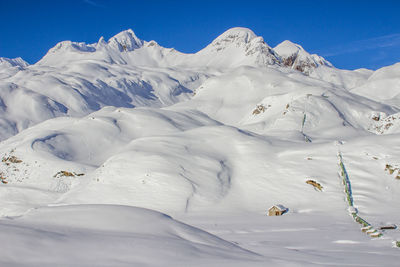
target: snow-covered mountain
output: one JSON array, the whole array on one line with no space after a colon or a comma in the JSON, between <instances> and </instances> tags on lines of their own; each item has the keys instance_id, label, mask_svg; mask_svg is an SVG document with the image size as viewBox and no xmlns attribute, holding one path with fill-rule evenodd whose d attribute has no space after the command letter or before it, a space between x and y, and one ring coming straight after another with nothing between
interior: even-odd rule
<instances>
[{"instance_id":1,"label":"snow-covered mountain","mask_svg":"<svg viewBox=\"0 0 400 267\"><path fill-rule=\"evenodd\" d=\"M241 66L265 69L277 68L285 72L287 67L299 70L313 77L323 76L323 80L338 86L345 84L347 89L356 80L358 85L367 78L357 72L346 73L333 68L330 63L315 55L310 55L299 46L286 41L273 50L264 42L262 37L256 36L251 30L243 28L233 28L220 35L209 46L194 54L184 54L172 49L164 48L153 41L147 42L139 39L132 30L123 31L106 41L102 37L95 45L68 41L61 42L54 47L36 64L29 66L21 59L9 60L3 59L8 71L3 71L4 76L0 81L0 105L3 111L0 117L1 139L8 138L26 128L53 117L66 116L84 116L105 106L129 107L148 106L156 107L167 106L189 99L196 88L200 88L202 83L210 77L218 76L222 73L227 73ZM290 58L296 55L292 65L288 65L288 52ZM14 105L18 102L28 103L22 106Z\"/></svg>"},{"instance_id":2,"label":"snow-covered mountain","mask_svg":"<svg viewBox=\"0 0 400 267\"><path fill-rule=\"evenodd\" d=\"M251 30L244 28L231 28L218 37L208 46L192 56L186 64L194 64L200 66L206 66L223 69L242 66L246 65L250 66L261 67L272 65L280 64L280 59L268 44L265 43L262 37L256 35Z\"/></svg>"},{"instance_id":3,"label":"snow-covered mountain","mask_svg":"<svg viewBox=\"0 0 400 267\"><path fill-rule=\"evenodd\" d=\"M58 43L37 64L29 65L21 59L0 59L0 202L0 236L9 241L9 246L0 253L0 265L21 264L50 264L79 265L92 264L91 258L100 257L105 265L142 265L161 266L167 261L173 265L194 265L237 266L349 264L380 266L399 262L398 251L388 249L400 236L399 230L377 230L382 226L399 224L400 187L399 138L400 131L399 64L373 71L362 69L352 71L338 69L320 56L308 53L299 45L286 40L273 49L251 30L244 28L231 28L197 53L187 54L138 38L132 30L123 31L106 41L103 37L95 44L66 41ZM363 232L354 220L358 215L367 221L383 237L373 240ZM280 218L265 217L266 209L275 204L284 204L290 211ZM34 258L27 244L33 239L43 239L34 250L38 255L52 249L51 257ZM104 239L111 254L96 254L98 238ZM76 258L62 256L65 250L72 251ZM342 185L351 180L350 190ZM161 213L173 214L176 220ZM176 249L185 255L176 255ZM17 258L22 252L23 260Z\"/></svg>"},{"instance_id":4,"label":"snow-covered mountain","mask_svg":"<svg viewBox=\"0 0 400 267\"><path fill-rule=\"evenodd\" d=\"M7 76L0 80L0 107L4 110L0 115L0 139L4 139L17 133L26 128L48 119L61 116L84 116L105 106L131 107L144 106L166 106L189 98L193 89L200 85L207 77L213 75L213 71L207 72L187 69L183 70L169 67L158 67L152 64L170 50L158 46L154 47L138 39L130 29L115 36L106 44L102 38L98 44L89 45L67 41L59 43L53 48L36 64L16 70L9 71ZM21 106L14 103L26 103Z\"/></svg>"}]
</instances>

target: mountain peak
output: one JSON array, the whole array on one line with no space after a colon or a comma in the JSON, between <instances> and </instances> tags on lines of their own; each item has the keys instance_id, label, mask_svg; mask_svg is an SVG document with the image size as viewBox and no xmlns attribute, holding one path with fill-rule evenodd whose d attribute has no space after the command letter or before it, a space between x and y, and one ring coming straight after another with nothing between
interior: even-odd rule
<instances>
[{"instance_id":1,"label":"mountain peak","mask_svg":"<svg viewBox=\"0 0 400 267\"><path fill-rule=\"evenodd\" d=\"M139 39L131 29L130 29L123 31L114 36L110 38L108 42L111 47L118 48L120 52L125 51L131 51L135 49L139 48L143 45L143 41Z\"/></svg>"},{"instance_id":2,"label":"mountain peak","mask_svg":"<svg viewBox=\"0 0 400 267\"><path fill-rule=\"evenodd\" d=\"M254 66L262 66L273 65L280 62L271 47L266 44L261 36L257 36L253 31L247 28L239 27L235 27L226 31L219 36L210 44L205 48L197 53L201 57L200 61L207 61L206 65L212 65L222 67L227 67L247 65Z\"/></svg>"},{"instance_id":3,"label":"mountain peak","mask_svg":"<svg viewBox=\"0 0 400 267\"><path fill-rule=\"evenodd\" d=\"M236 27L229 29L216 38L211 44L218 45L225 43L249 43L253 38L257 37L253 31L247 28L239 27Z\"/></svg>"},{"instance_id":4,"label":"mountain peak","mask_svg":"<svg viewBox=\"0 0 400 267\"><path fill-rule=\"evenodd\" d=\"M275 52L276 52L281 56L289 56L295 54L296 54L300 51L305 51L303 48L303 47L288 40L285 40L279 44L274 48Z\"/></svg>"},{"instance_id":5,"label":"mountain peak","mask_svg":"<svg viewBox=\"0 0 400 267\"><path fill-rule=\"evenodd\" d=\"M317 55L313 54L311 55L301 46L288 40L285 40L279 44L273 49L281 58L283 65L302 72L308 75L317 67L323 65L332 66L332 64L321 57Z\"/></svg>"}]
</instances>

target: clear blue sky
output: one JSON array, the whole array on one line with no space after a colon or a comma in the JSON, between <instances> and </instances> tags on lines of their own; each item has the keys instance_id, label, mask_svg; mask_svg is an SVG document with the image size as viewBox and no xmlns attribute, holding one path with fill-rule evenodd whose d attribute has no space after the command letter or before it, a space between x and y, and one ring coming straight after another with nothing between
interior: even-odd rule
<instances>
[{"instance_id":1,"label":"clear blue sky","mask_svg":"<svg viewBox=\"0 0 400 267\"><path fill-rule=\"evenodd\" d=\"M227 29L238 26L251 28L257 35L262 35L269 45L274 46L287 39L300 44L311 53L318 53L340 68L353 69L363 67L374 69L400 61L400 1L383 0L379 1L343 1L339 0L301 1L260 1L244 0L240 1L208 0L194 1L154 0L150 1L90 0L25 0L0 0L0 56L12 58L20 56L30 63L35 63L52 47L59 41L68 40L94 43L102 36L107 39L121 31L129 28L133 29L138 37L145 40L155 40L162 46L173 47L182 52L196 52L205 46Z\"/></svg>"}]
</instances>

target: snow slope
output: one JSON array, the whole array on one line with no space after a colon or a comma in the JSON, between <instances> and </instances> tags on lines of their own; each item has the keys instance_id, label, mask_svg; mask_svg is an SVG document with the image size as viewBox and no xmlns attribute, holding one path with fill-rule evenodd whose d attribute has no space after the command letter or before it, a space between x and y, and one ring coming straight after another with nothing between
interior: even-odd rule
<instances>
[{"instance_id":1,"label":"snow slope","mask_svg":"<svg viewBox=\"0 0 400 267\"><path fill-rule=\"evenodd\" d=\"M306 120L303 128L306 133L314 138L340 138L349 134L360 135L360 129L370 130L375 122L372 118L378 114L395 114L399 110L394 107L352 94L343 88L339 89L331 84L305 76L298 72L284 72L278 69L263 69L248 67L240 67L230 72L209 79L195 90L196 95L189 101L178 104L169 108L173 109L179 107L195 107L221 122L228 124L242 127L260 134L271 134L275 133L280 136L286 132L300 131L302 127L302 121L306 113Z\"/></svg>"},{"instance_id":2,"label":"snow slope","mask_svg":"<svg viewBox=\"0 0 400 267\"><path fill-rule=\"evenodd\" d=\"M51 118L63 116L82 117L105 106L129 107L146 106L153 106L158 107L172 104L189 98L192 93L191 89L196 87L211 74L198 73L193 71L180 72L172 69L159 69L132 67L128 68L121 65L86 61L79 61L75 64L67 65L60 68L36 65L31 66L9 78L0 80L0 107L2 111L0 117L1 139L5 139L33 125Z\"/></svg>"},{"instance_id":3,"label":"snow slope","mask_svg":"<svg viewBox=\"0 0 400 267\"><path fill-rule=\"evenodd\" d=\"M393 65L381 68L373 73L368 79L366 83L358 87L352 89L352 92L361 95L366 96L373 99L399 107L400 105L400 97L399 93L400 87L400 82L399 78L400 72L400 63L398 63Z\"/></svg>"},{"instance_id":4,"label":"snow slope","mask_svg":"<svg viewBox=\"0 0 400 267\"><path fill-rule=\"evenodd\" d=\"M182 223L164 214L149 210L138 208L122 206L82 205L78 206L66 206L43 208L31 211L26 215L20 218L8 218L0 220L0 240L7 240L7 246L3 247L0 261L1 265L13 266L22 265L37 266L74 265L79 261L79 265L114 266L130 266L134 265L149 266L165 266L165 263L190 265L197 261L200 265L234 264L238 266L249 261L255 263L259 262L261 257L236 245L201 230ZM37 257L46 253L47 257ZM37 241L32 244L33 238Z\"/></svg>"},{"instance_id":5,"label":"snow slope","mask_svg":"<svg viewBox=\"0 0 400 267\"><path fill-rule=\"evenodd\" d=\"M154 129L166 129L166 132L151 132L152 125L137 125L137 129L146 129L147 133L139 133L133 128L129 137L122 119L112 123L94 113L95 121L100 128L85 126L86 130L79 133L72 133L67 121L58 119L52 121L65 127L44 127L59 133L56 137L36 139L32 145L32 136L41 136L41 126L53 122L49 121L27 130L6 142L25 136L24 142L18 141L9 144L9 148L16 146L11 153L23 162L7 165L3 161L1 171L7 175L9 183L0 187L2 199L2 214L7 216L22 214L31 207L46 206L50 203L77 204L122 204L149 208L174 214L191 225L196 225L236 242L244 248L267 257L260 261L266 265L272 255L281 265L288 265L288 254L291 264L311 265L321 263L342 264L352 262L364 265L380 266L384 261L389 266L398 259L397 251L390 252L391 241L400 238L398 231L385 233L385 237L374 242L365 236L353 222L348 213L342 185L338 176L337 151L341 150L351 178L355 203L361 215L376 227L398 222L399 184L395 178L384 170L386 163L397 167L398 135L356 137L339 146L335 142L309 143L302 141L285 141L275 138L261 136L206 120L204 116L194 127L176 127L178 117L182 125L196 120L191 118L183 119L177 114L167 116L175 118L170 127L159 127L162 121L154 121ZM91 210L82 212L91 218L85 225L74 213L54 210L49 210L49 215L59 220L56 232L63 231L71 225L63 216L73 221L74 227L88 229L79 231L85 233L83 241L73 234L67 234L67 244L79 248L70 252L76 256L73 262L82 264L94 258L85 259L80 250L92 255L94 243L89 231L99 232L91 220L101 222ZM214 251L208 256L191 255L190 251L179 249L188 261L194 261L192 265L201 265L206 258L218 266L219 253ZM290 209L288 218L268 218L264 215L267 208L276 203L282 203ZM154 266L160 264L153 255L159 255L160 238L152 231L154 243L143 245L151 247L143 260ZM56 256L65 248L44 233L40 231L37 236L54 246ZM224 255L229 261L223 264L242 266L243 262L232 255ZM314 179L323 185L322 193L304 182L308 179ZM53 221L40 214L39 224L52 229ZM93 144L86 147L75 141L88 139L93 138ZM22 234L4 229L8 240ZM258 264L258 258L252 256L246 259L246 265ZM37 224L28 217L23 227L29 229ZM61 169L73 173L74 177L55 175ZM160 259L179 260L179 256L161 254ZM126 259L127 263L137 262L137 253ZM111 211L101 209L99 212L108 218ZM109 244L125 242L116 237ZM63 152L73 152L74 158L68 158ZM97 155L90 163L87 153ZM111 255L104 265L113 265ZM133 140L119 143L123 136ZM134 227L138 234L143 235L143 229ZM126 133L120 134L115 125L119 126ZM100 148L95 146L98 140L103 140ZM142 117L138 122L153 122ZM114 227L124 229L119 221ZM375 258L364 257L372 252ZM347 253L349 245L354 253ZM61 258L62 262L68 262L69 258ZM39 247L37 253L47 250ZM319 239L321 234L327 237L323 240ZM106 139L115 144L107 145ZM215 126L201 126L210 123ZM183 246L192 247L187 242ZM50 263L52 258L45 257Z\"/></svg>"}]
</instances>

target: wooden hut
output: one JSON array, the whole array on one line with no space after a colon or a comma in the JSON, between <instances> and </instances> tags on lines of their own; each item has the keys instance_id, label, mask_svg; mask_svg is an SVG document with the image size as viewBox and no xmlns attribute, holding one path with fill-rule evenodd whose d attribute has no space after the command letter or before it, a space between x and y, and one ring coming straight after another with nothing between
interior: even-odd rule
<instances>
[{"instance_id":1,"label":"wooden hut","mask_svg":"<svg viewBox=\"0 0 400 267\"><path fill-rule=\"evenodd\" d=\"M282 205L278 204L275 205L270 208L269 208L268 212L268 216L280 216L287 212L288 210L287 208Z\"/></svg>"}]
</instances>

